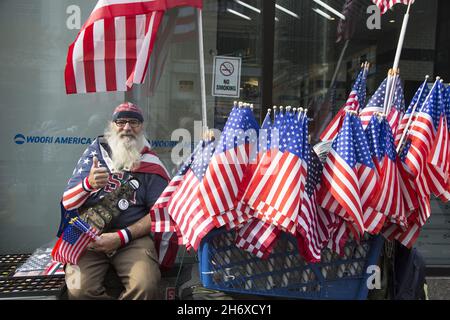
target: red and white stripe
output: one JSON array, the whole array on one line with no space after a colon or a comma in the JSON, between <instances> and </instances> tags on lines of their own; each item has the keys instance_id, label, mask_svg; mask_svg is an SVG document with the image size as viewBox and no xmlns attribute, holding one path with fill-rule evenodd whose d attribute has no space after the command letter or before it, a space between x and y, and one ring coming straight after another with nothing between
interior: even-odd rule
<instances>
[{"instance_id":1,"label":"red and white stripe","mask_svg":"<svg viewBox=\"0 0 450 320\"><path fill-rule=\"evenodd\" d=\"M323 141L329 141L334 140L334 139L337 135L338 134L341 127L345 116L345 110L341 109L332 120L324 130L320 136L320 140Z\"/></svg>"},{"instance_id":2,"label":"red and white stripe","mask_svg":"<svg viewBox=\"0 0 450 320\"><path fill-rule=\"evenodd\" d=\"M379 180L381 168L379 163L377 159L373 157L373 161L375 165L375 169L369 167L363 166L360 167L358 172L359 180L359 185L361 192L361 202L363 213L364 226L366 231L372 234L378 234L382 227L386 218L384 214L370 207L371 201L374 196L379 189Z\"/></svg>"},{"instance_id":3,"label":"red and white stripe","mask_svg":"<svg viewBox=\"0 0 450 320\"><path fill-rule=\"evenodd\" d=\"M423 172L425 163L431 148L434 144L435 134L432 117L426 113L419 113L419 114L415 122L412 124L411 129L408 134L411 141L411 147L407 155L405 162L411 172L415 176L419 176Z\"/></svg>"},{"instance_id":4,"label":"red and white stripe","mask_svg":"<svg viewBox=\"0 0 450 320\"><path fill-rule=\"evenodd\" d=\"M89 184L88 177L84 178L79 184L72 188L64 192L62 200L63 207L67 210L73 210L81 207L84 203L89 197L93 188Z\"/></svg>"},{"instance_id":5,"label":"red and white stripe","mask_svg":"<svg viewBox=\"0 0 450 320\"><path fill-rule=\"evenodd\" d=\"M355 237L358 239L365 232L361 200L361 193L359 185L359 180L357 174L358 170L351 168L332 148L324 166L322 180L326 188L345 210L345 213L342 217L352 224L356 232Z\"/></svg>"},{"instance_id":6,"label":"red and white stripe","mask_svg":"<svg viewBox=\"0 0 450 320\"><path fill-rule=\"evenodd\" d=\"M160 233L155 233L154 238L155 248L158 255L158 259L160 268L165 269L170 269L173 265L176 259L177 254L179 246L178 245L180 241L178 235L174 232L162 232Z\"/></svg>"},{"instance_id":7,"label":"red and white stripe","mask_svg":"<svg viewBox=\"0 0 450 320\"><path fill-rule=\"evenodd\" d=\"M380 9L381 14L383 14L387 12L387 10L388 10L396 4L403 4L407 5L410 3L414 3L414 0L372 0L373 3L377 5Z\"/></svg>"},{"instance_id":8,"label":"red and white stripe","mask_svg":"<svg viewBox=\"0 0 450 320\"><path fill-rule=\"evenodd\" d=\"M397 166L399 173L399 180L400 186L404 200L405 210L408 213L418 209L419 205L417 198L417 188L414 177L410 174L408 170L406 165L399 159L397 161Z\"/></svg>"},{"instance_id":9,"label":"red and white stripe","mask_svg":"<svg viewBox=\"0 0 450 320\"><path fill-rule=\"evenodd\" d=\"M236 241L236 246L257 256L257 257L265 259L269 256L281 231L273 225L262 221L257 219L252 219L247 222L245 226L241 228L237 234Z\"/></svg>"},{"instance_id":10,"label":"red and white stripe","mask_svg":"<svg viewBox=\"0 0 450 320\"><path fill-rule=\"evenodd\" d=\"M201 7L201 1L193 0L174 0L168 1L146 0L100 0L97 4L87 21L83 26L74 42L70 45L68 53L65 72L66 90L68 94L92 92L125 91L134 83L143 83L145 77L150 56L155 42L158 29L165 10L171 7L183 5L191 5Z\"/></svg>"},{"instance_id":11,"label":"red and white stripe","mask_svg":"<svg viewBox=\"0 0 450 320\"><path fill-rule=\"evenodd\" d=\"M185 243L191 245L196 250L197 250L201 240L207 233L215 227L212 217L207 214L203 209L198 195L199 181L192 171L189 169L185 176L184 180L174 193L169 201L168 208L169 214L177 225Z\"/></svg>"},{"instance_id":12,"label":"red and white stripe","mask_svg":"<svg viewBox=\"0 0 450 320\"><path fill-rule=\"evenodd\" d=\"M383 160L380 179L379 189L372 201L371 205L373 209L384 214L393 222L402 227L406 227L406 223L407 225L403 198L401 188L399 181L399 175L396 162L394 162L386 155Z\"/></svg>"},{"instance_id":13,"label":"red and white stripe","mask_svg":"<svg viewBox=\"0 0 450 320\"><path fill-rule=\"evenodd\" d=\"M387 120L388 122L394 137L397 135L398 127L401 120L403 116L402 112L400 112L397 108L393 107L392 107L388 115L387 116Z\"/></svg>"},{"instance_id":14,"label":"red and white stripe","mask_svg":"<svg viewBox=\"0 0 450 320\"><path fill-rule=\"evenodd\" d=\"M345 104L339 111L322 133L320 137L320 141L330 141L335 139L339 132L342 126L345 115L345 111L351 110L352 111L359 111L359 103L357 93L356 91L351 91L347 100Z\"/></svg>"},{"instance_id":15,"label":"red and white stripe","mask_svg":"<svg viewBox=\"0 0 450 320\"><path fill-rule=\"evenodd\" d=\"M366 130L366 129L369 124L372 117L375 113L382 113L383 111L383 107L366 107L359 113L359 117L360 119L364 130Z\"/></svg>"},{"instance_id":16,"label":"red and white stripe","mask_svg":"<svg viewBox=\"0 0 450 320\"><path fill-rule=\"evenodd\" d=\"M81 30L75 42L70 46L65 70L66 90L68 94L77 93L117 91L127 91L131 83L142 83L145 77L148 61L156 38L156 34L163 14L160 10L147 14L132 16L122 16L99 20Z\"/></svg>"},{"instance_id":17,"label":"red and white stripe","mask_svg":"<svg viewBox=\"0 0 450 320\"><path fill-rule=\"evenodd\" d=\"M449 176L448 178L448 173L444 172L442 169L431 165L427 162L426 167L424 174L431 192L437 197L438 197L444 202L450 201L449 195L447 191Z\"/></svg>"},{"instance_id":18,"label":"red and white stripe","mask_svg":"<svg viewBox=\"0 0 450 320\"><path fill-rule=\"evenodd\" d=\"M446 114L442 114L439 123L439 125L434 143L432 147L428 156L428 163L436 167L441 169L442 171L446 171L446 167L448 167L448 162L450 159L448 158L449 142L449 128L447 123L447 119L445 115Z\"/></svg>"},{"instance_id":19,"label":"red and white stripe","mask_svg":"<svg viewBox=\"0 0 450 320\"><path fill-rule=\"evenodd\" d=\"M301 255L304 257L306 261L311 263L320 262L322 249L328 244L335 227L333 218L335 214L326 214L324 210L322 210L316 201L316 196L315 194L311 197L307 196L303 198L302 203L301 210L298 217L297 229L298 233L297 238L298 247Z\"/></svg>"},{"instance_id":20,"label":"red and white stripe","mask_svg":"<svg viewBox=\"0 0 450 320\"><path fill-rule=\"evenodd\" d=\"M176 175L170 182L168 186L164 190L149 212L151 219L151 232L173 232L178 230L176 224L170 216L168 212L168 204L173 194L183 180L184 176Z\"/></svg>"},{"instance_id":21,"label":"red and white stripe","mask_svg":"<svg viewBox=\"0 0 450 320\"><path fill-rule=\"evenodd\" d=\"M214 155L200 184L199 189L200 200L203 207L209 215L213 217L217 227L234 224L239 220L238 211L234 210L237 204L237 198L240 185L244 178L244 174L248 165L250 148L250 144L242 144L234 148Z\"/></svg>"},{"instance_id":22,"label":"red and white stripe","mask_svg":"<svg viewBox=\"0 0 450 320\"><path fill-rule=\"evenodd\" d=\"M328 244L328 248L333 251L342 256L344 253L344 248L346 243L350 236L350 233L347 227L347 222L343 219L339 217L338 218L338 223L336 227L335 227L331 236L330 242Z\"/></svg>"},{"instance_id":23,"label":"red and white stripe","mask_svg":"<svg viewBox=\"0 0 450 320\"><path fill-rule=\"evenodd\" d=\"M295 234L295 226L300 208L300 201L305 187L306 177L306 169L300 158L287 151L283 153L274 149L264 155L255 172L243 196L243 201L257 212L259 218L265 221L269 221L283 230Z\"/></svg>"}]
</instances>

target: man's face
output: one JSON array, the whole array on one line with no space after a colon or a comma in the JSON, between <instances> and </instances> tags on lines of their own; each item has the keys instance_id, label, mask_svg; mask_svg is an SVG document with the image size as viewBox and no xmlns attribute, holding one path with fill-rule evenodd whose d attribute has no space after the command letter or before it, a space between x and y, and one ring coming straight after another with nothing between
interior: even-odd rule
<instances>
[{"instance_id":1,"label":"man's face","mask_svg":"<svg viewBox=\"0 0 450 320\"><path fill-rule=\"evenodd\" d=\"M136 140L138 136L142 133L143 127L142 122L136 119L132 118L121 118L114 121L115 126L114 124L115 131L119 138L121 139L125 139L127 138Z\"/></svg>"}]
</instances>

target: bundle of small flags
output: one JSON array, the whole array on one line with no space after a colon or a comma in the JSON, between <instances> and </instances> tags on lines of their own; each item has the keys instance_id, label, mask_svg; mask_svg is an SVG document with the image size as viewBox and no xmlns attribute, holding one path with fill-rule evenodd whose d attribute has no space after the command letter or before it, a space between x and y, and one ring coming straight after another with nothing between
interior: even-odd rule
<instances>
[{"instance_id":1,"label":"bundle of small flags","mask_svg":"<svg viewBox=\"0 0 450 320\"><path fill-rule=\"evenodd\" d=\"M252 106L244 103L235 103L220 138L202 140L172 181L151 211L154 231L177 231L180 243L197 250L203 237L213 229L223 227L236 230L236 245L260 258L268 257L281 233L287 233L297 238L299 252L307 262L320 262L322 250L327 247L341 255L349 238L359 241L367 233L374 235L381 234L388 239L396 240L408 247L412 246L430 215L430 197L432 193L444 201L450 201L449 157L450 153L448 120L450 116L450 89L445 89L439 78L430 91L426 80L420 87L406 111L401 80L398 75L385 79L366 105L366 83L368 68L365 64L357 77L346 103L322 135L329 148L325 154L317 154L309 143L309 121L306 108L276 107L269 111L260 128L253 115Z\"/></svg>"}]
</instances>

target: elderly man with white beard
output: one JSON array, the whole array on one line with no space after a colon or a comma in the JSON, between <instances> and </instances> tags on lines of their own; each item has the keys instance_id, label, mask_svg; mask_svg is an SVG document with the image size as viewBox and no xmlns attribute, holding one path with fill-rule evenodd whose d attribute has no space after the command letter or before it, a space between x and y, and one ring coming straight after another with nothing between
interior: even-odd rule
<instances>
[{"instance_id":1,"label":"elderly man with white beard","mask_svg":"<svg viewBox=\"0 0 450 320\"><path fill-rule=\"evenodd\" d=\"M104 135L97 138L88 150L94 150L86 157L81 159L64 193L62 203L66 210L91 207L107 194L120 186L119 181L129 174L139 182L138 187L130 201L125 201L122 207L119 201L120 215L112 219L108 229L101 234L98 240L90 243L76 265L67 264L65 270L69 299L111 299L104 286L105 276L110 266L113 266L125 289L120 295L118 299L159 299L159 282L161 277L155 245L150 235L151 221L149 211L169 182L169 175L161 162L152 151L144 134L143 113L136 105L128 102L120 105L115 109L112 119L105 130ZM82 159L89 167L84 168Z\"/></svg>"}]
</instances>

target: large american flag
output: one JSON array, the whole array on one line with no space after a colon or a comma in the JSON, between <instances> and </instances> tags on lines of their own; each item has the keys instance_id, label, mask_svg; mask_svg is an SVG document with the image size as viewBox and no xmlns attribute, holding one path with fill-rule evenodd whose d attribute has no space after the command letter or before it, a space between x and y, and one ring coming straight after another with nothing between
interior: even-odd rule
<instances>
[{"instance_id":1,"label":"large american flag","mask_svg":"<svg viewBox=\"0 0 450 320\"><path fill-rule=\"evenodd\" d=\"M397 4L403 4L407 5L410 3L414 3L414 0L372 0L372 2L380 8L381 14L383 14L387 12L390 8Z\"/></svg>"},{"instance_id":2,"label":"large american flag","mask_svg":"<svg viewBox=\"0 0 450 320\"><path fill-rule=\"evenodd\" d=\"M226 226L230 227L235 226L242 212L235 209L238 203L238 195L239 187L242 183L248 166L250 157L256 155L257 151L257 138L259 126L253 115L253 111L248 107L243 107L235 105L232 110L226 123L221 136L218 141L214 154L199 187L200 201L204 209L212 216L217 227Z\"/></svg>"},{"instance_id":3,"label":"large american flag","mask_svg":"<svg viewBox=\"0 0 450 320\"><path fill-rule=\"evenodd\" d=\"M197 250L201 240L205 235L215 227L213 219L204 209L201 204L199 197L199 187L205 175L206 170L214 152L214 141L202 141L200 146L193 155L192 162L188 165L183 167L183 171L179 172L179 176L184 176L182 181L172 195L168 204L168 213L177 225L182 237L183 243L188 248L193 248Z\"/></svg>"},{"instance_id":4,"label":"large american flag","mask_svg":"<svg viewBox=\"0 0 450 320\"><path fill-rule=\"evenodd\" d=\"M121 91L127 91L133 83L143 83L147 70L148 63L156 38L158 28L165 10L180 6L192 6L201 8L202 0L99 0L90 16L81 29L73 43L69 47L65 71L66 90L68 94L92 92Z\"/></svg>"},{"instance_id":5,"label":"large american flag","mask_svg":"<svg viewBox=\"0 0 450 320\"><path fill-rule=\"evenodd\" d=\"M357 239L365 232L361 199L362 191L360 186L361 174L366 167L373 169L374 165L371 159L370 153L366 138L360 121L356 114L351 113L347 113L344 119L344 122L340 132L334 141L330 152L324 166L322 179L325 189L336 199L340 206L345 209L345 213L340 213L341 216L349 222L349 226Z\"/></svg>"},{"instance_id":6,"label":"large american flag","mask_svg":"<svg viewBox=\"0 0 450 320\"><path fill-rule=\"evenodd\" d=\"M61 238L59 238L52 251L52 256L53 260L63 263L77 264L79 259L84 252L89 243L96 240L99 232L96 229L80 219L74 219L64 231Z\"/></svg>"}]
</instances>

